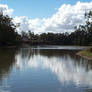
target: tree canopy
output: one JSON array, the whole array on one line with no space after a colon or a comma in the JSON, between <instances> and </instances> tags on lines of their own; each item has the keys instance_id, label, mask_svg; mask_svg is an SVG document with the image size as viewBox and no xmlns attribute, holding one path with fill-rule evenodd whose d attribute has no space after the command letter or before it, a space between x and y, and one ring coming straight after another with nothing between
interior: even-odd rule
<instances>
[{"instance_id":1,"label":"tree canopy","mask_svg":"<svg viewBox=\"0 0 92 92\"><path fill-rule=\"evenodd\" d=\"M17 27L13 22L13 18L11 18L7 15L4 15L1 11L0 14L0 45L11 45L16 44L17 40L18 34L16 31L16 27Z\"/></svg>"}]
</instances>

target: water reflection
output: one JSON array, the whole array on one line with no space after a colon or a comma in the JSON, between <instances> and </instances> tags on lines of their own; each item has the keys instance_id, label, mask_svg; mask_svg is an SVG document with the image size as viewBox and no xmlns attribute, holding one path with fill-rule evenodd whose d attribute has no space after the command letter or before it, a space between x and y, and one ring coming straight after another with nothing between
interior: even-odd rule
<instances>
[{"instance_id":1,"label":"water reflection","mask_svg":"<svg viewBox=\"0 0 92 92\"><path fill-rule=\"evenodd\" d=\"M77 86L81 86L79 85L86 86L92 86L92 62L86 60L75 55L76 51L68 51L52 50L48 49L50 50L37 50L29 49L31 50L27 49L22 49L16 56L16 67L17 65L20 69L29 68L27 67L33 68L37 68L42 67L44 69L49 69L56 74L58 78L61 83L67 83L72 82Z\"/></svg>"},{"instance_id":2,"label":"water reflection","mask_svg":"<svg viewBox=\"0 0 92 92\"><path fill-rule=\"evenodd\" d=\"M6 92L2 90L1 89L6 86L7 88L8 86L6 82L12 69L13 65L15 61L15 50L13 49L12 48L10 52L10 49L0 49L0 92ZM4 85L3 86L3 84L4 84Z\"/></svg>"},{"instance_id":3,"label":"water reflection","mask_svg":"<svg viewBox=\"0 0 92 92\"><path fill-rule=\"evenodd\" d=\"M75 55L77 51L74 50L70 51L72 50L48 49L36 49L22 48L17 50L13 49L4 49L0 50L0 92L6 92L9 90L10 90L9 92L25 92L25 90L22 90L23 88L27 90L26 91L26 92L30 92L30 90L33 92L43 92L45 89L45 92L59 92L63 91L64 92L69 92L70 89L72 91L70 92L82 92L84 91L79 91L81 87L82 88L87 92L91 92L92 84L92 62ZM56 76L56 78L52 78L53 76ZM67 91L66 91L66 87L69 90ZM75 88L79 90L77 90L75 91ZM43 77L45 77L45 81L44 79ZM51 77L51 78L50 80L49 77ZM36 70L36 71L33 70L37 69ZM86 89L88 88L89 90ZM12 81L11 79L12 77ZM56 79L57 77L57 81Z\"/></svg>"}]
</instances>

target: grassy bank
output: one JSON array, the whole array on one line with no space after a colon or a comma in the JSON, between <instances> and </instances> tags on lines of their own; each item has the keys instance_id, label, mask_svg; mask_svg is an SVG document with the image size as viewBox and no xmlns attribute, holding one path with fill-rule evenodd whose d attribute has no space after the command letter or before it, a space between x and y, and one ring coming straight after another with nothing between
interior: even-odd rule
<instances>
[{"instance_id":1,"label":"grassy bank","mask_svg":"<svg viewBox=\"0 0 92 92\"><path fill-rule=\"evenodd\" d=\"M78 52L77 55L78 55L89 60L92 60L92 48L89 48L89 49Z\"/></svg>"}]
</instances>

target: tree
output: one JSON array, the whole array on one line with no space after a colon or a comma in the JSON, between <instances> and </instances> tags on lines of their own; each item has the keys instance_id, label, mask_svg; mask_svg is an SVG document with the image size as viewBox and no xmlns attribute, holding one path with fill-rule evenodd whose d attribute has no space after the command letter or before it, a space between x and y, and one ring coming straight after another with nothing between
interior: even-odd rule
<instances>
[{"instance_id":1,"label":"tree","mask_svg":"<svg viewBox=\"0 0 92 92\"><path fill-rule=\"evenodd\" d=\"M18 34L16 31L17 25L16 26L13 22L13 19L11 18L7 15L4 15L1 11L0 13L0 44L3 45L12 45L16 44L18 39L17 39L19 35Z\"/></svg>"}]
</instances>

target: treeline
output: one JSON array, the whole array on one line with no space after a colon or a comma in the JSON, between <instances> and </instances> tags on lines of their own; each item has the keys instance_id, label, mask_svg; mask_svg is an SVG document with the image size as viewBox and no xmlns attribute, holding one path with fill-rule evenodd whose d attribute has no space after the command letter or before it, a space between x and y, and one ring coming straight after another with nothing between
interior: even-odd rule
<instances>
[{"instance_id":1,"label":"treeline","mask_svg":"<svg viewBox=\"0 0 92 92\"><path fill-rule=\"evenodd\" d=\"M35 45L39 44L44 45L42 44L49 45L54 45L52 44L59 45L92 45L92 11L91 11L87 13L85 13L85 17L86 21L85 20L85 25L80 25L75 27L75 31L71 33L70 34L66 32L67 33L55 33L57 34L51 33L43 33L39 35L37 33L36 35L30 31L28 33L22 32L22 38L24 38L28 39L30 44Z\"/></svg>"},{"instance_id":2,"label":"treeline","mask_svg":"<svg viewBox=\"0 0 92 92\"><path fill-rule=\"evenodd\" d=\"M28 34L30 33L25 33L26 35L30 35L28 36L22 36L22 38L26 38L24 40L24 42L27 42L31 45L82 45L80 46L85 45L92 45L92 32L87 32L83 30L82 31L80 30L75 30L77 31L70 33L72 34L66 33L55 33L57 34L51 33L46 33L48 34L44 33L43 33L39 35L36 34L36 35L32 33L32 37L31 35Z\"/></svg>"},{"instance_id":3,"label":"treeline","mask_svg":"<svg viewBox=\"0 0 92 92\"><path fill-rule=\"evenodd\" d=\"M22 34L18 34L16 28L17 30L18 24L14 24L13 22L13 18L11 18L7 15L3 15L3 13L0 13L0 46L9 46L18 45L24 43L26 43L32 45L92 45L92 11L91 11L87 13L85 13L85 18L86 20L84 25L80 25L76 27L75 26L75 31L71 33L50 33L34 34L33 32L29 31L27 33L25 32L20 33Z\"/></svg>"}]
</instances>

